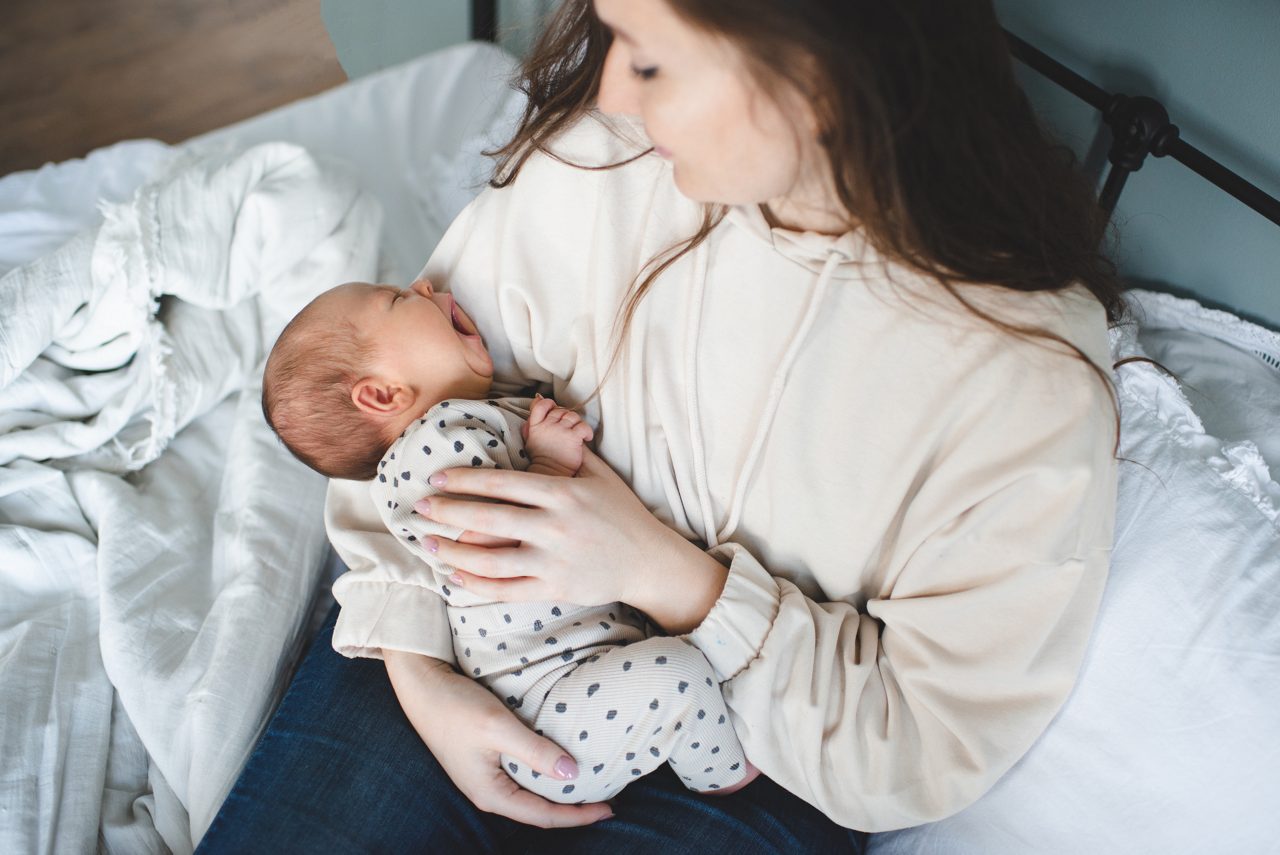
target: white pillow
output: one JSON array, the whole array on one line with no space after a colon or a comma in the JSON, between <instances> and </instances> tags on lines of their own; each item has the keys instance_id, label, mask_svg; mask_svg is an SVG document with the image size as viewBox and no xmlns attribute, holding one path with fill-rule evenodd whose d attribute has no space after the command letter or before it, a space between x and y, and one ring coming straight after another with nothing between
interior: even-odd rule
<instances>
[{"instance_id":1,"label":"white pillow","mask_svg":"<svg viewBox=\"0 0 1280 855\"><path fill-rule=\"evenodd\" d=\"M1145 353L1179 375L1186 396L1209 434L1227 441L1251 440L1257 445L1273 473L1280 473L1280 335L1225 312L1206 308L1195 301L1153 291L1133 290L1126 293L1139 324L1139 341Z\"/></svg>"},{"instance_id":2,"label":"white pillow","mask_svg":"<svg viewBox=\"0 0 1280 855\"><path fill-rule=\"evenodd\" d=\"M1209 435L1174 381L1143 362L1117 368L1122 423L1121 462L1116 534L1110 578L1078 684L1055 720L1029 753L977 803L953 817L927 826L872 836L872 855L1076 853L1181 853L1274 851L1280 836L1280 530L1280 490L1252 442L1225 443ZM1113 358L1142 354L1132 327L1113 331Z\"/></svg>"}]
</instances>

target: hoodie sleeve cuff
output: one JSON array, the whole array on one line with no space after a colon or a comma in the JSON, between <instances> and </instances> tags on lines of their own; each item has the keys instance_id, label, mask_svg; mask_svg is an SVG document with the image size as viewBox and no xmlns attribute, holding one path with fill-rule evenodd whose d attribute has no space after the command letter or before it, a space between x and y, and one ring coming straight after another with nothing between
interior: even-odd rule
<instances>
[{"instance_id":1,"label":"hoodie sleeve cuff","mask_svg":"<svg viewBox=\"0 0 1280 855\"><path fill-rule=\"evenodd\" d=\"M344 584L340 578L334 585L334 595L341 607L333 636L333 649L350 658L383 658L382 649L394 649L434 657L452 665L456 660L444 603L440 596L428 588L400 582L360 581Z\"/></svg>"},{"instance_id":2,"label":"hoodie sleeve cuff","mask_svg":"<svg viewBox=\"0 0 1280 855\"><path fill-rule=\"evenodd\" d=\"M713 548L708 554L729 565L729 573L722 593L700 625L684 637L706 656L721 682L730 680L747 667L760 651L778 613L781 594L777 583L769 572L746 550L739 545L730 543Z\"/></svg>"}]
</instances>

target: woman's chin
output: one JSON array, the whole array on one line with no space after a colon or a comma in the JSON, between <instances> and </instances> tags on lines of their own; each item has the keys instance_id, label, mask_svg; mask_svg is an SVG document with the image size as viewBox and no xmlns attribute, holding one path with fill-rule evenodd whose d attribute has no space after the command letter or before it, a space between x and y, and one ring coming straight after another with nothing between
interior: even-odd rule
<instances>
[{"instance_id":1,"label":"woman's chin","mask_svg":"<svg viewBox=\"0 0 1280 855\"><path fill-rule=\"evenodd\" d=\"M673 169L673 181L679 193L686 198L696 203L714 205L744 205L753 204L755 194L744 192L743 188L729 188L698 180L697 176L690 177L687 171L676 165Z\"/></svg>"}]
</instances>

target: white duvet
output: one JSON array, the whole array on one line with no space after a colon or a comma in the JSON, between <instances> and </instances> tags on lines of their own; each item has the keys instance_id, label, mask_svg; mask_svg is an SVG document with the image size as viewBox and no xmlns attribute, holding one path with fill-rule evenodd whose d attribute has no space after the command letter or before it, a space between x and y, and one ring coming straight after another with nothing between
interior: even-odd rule
<instances>
[{"instance_id":1,"label":"white duvet","mask_svg":"<svg viewBox=\"0 0 1280 855\"><path fill-rule=\"evenodd\" d=\"M292 460L265 427L258 402L261 359L280 328L317 291L343 281L376 276L381 223L380 206L342 172L318 162L297 146L273 142L243 151L179 155L164 176L104 212L104 223L0 280L0 592L0 852L188 851L212 818L264 723L304 621L326 543L322 527L323 480ZM225 448L225 457L210 458L208 447Z\"/></svg>"}]
</instances>

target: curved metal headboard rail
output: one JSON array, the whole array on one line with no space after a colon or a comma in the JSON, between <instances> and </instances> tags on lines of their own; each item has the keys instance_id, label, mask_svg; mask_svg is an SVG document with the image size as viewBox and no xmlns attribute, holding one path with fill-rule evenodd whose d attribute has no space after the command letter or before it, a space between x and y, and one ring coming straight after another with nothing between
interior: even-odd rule
<instances>
[{"instance_id":1,"label":"curved metal headboard rail","mask_svg":"<svg viewBox=\"0 0 1280 855\"><path fill-rule=\"evenodd\" d=\"M1099 204L1110 214L1129 175L1140 168L1148 155L1171 157L1273 222L1280 226L1280 202L1182 139L1177 125L1172 123L1164 106L1153 98L1109 93L1047 55L1006 29L1011 52L1015 58L1101 112L1105 123L1110 127L1114 139L1107 157L1112 164L1099 197Z\"/></svg>"}]
</instances>

